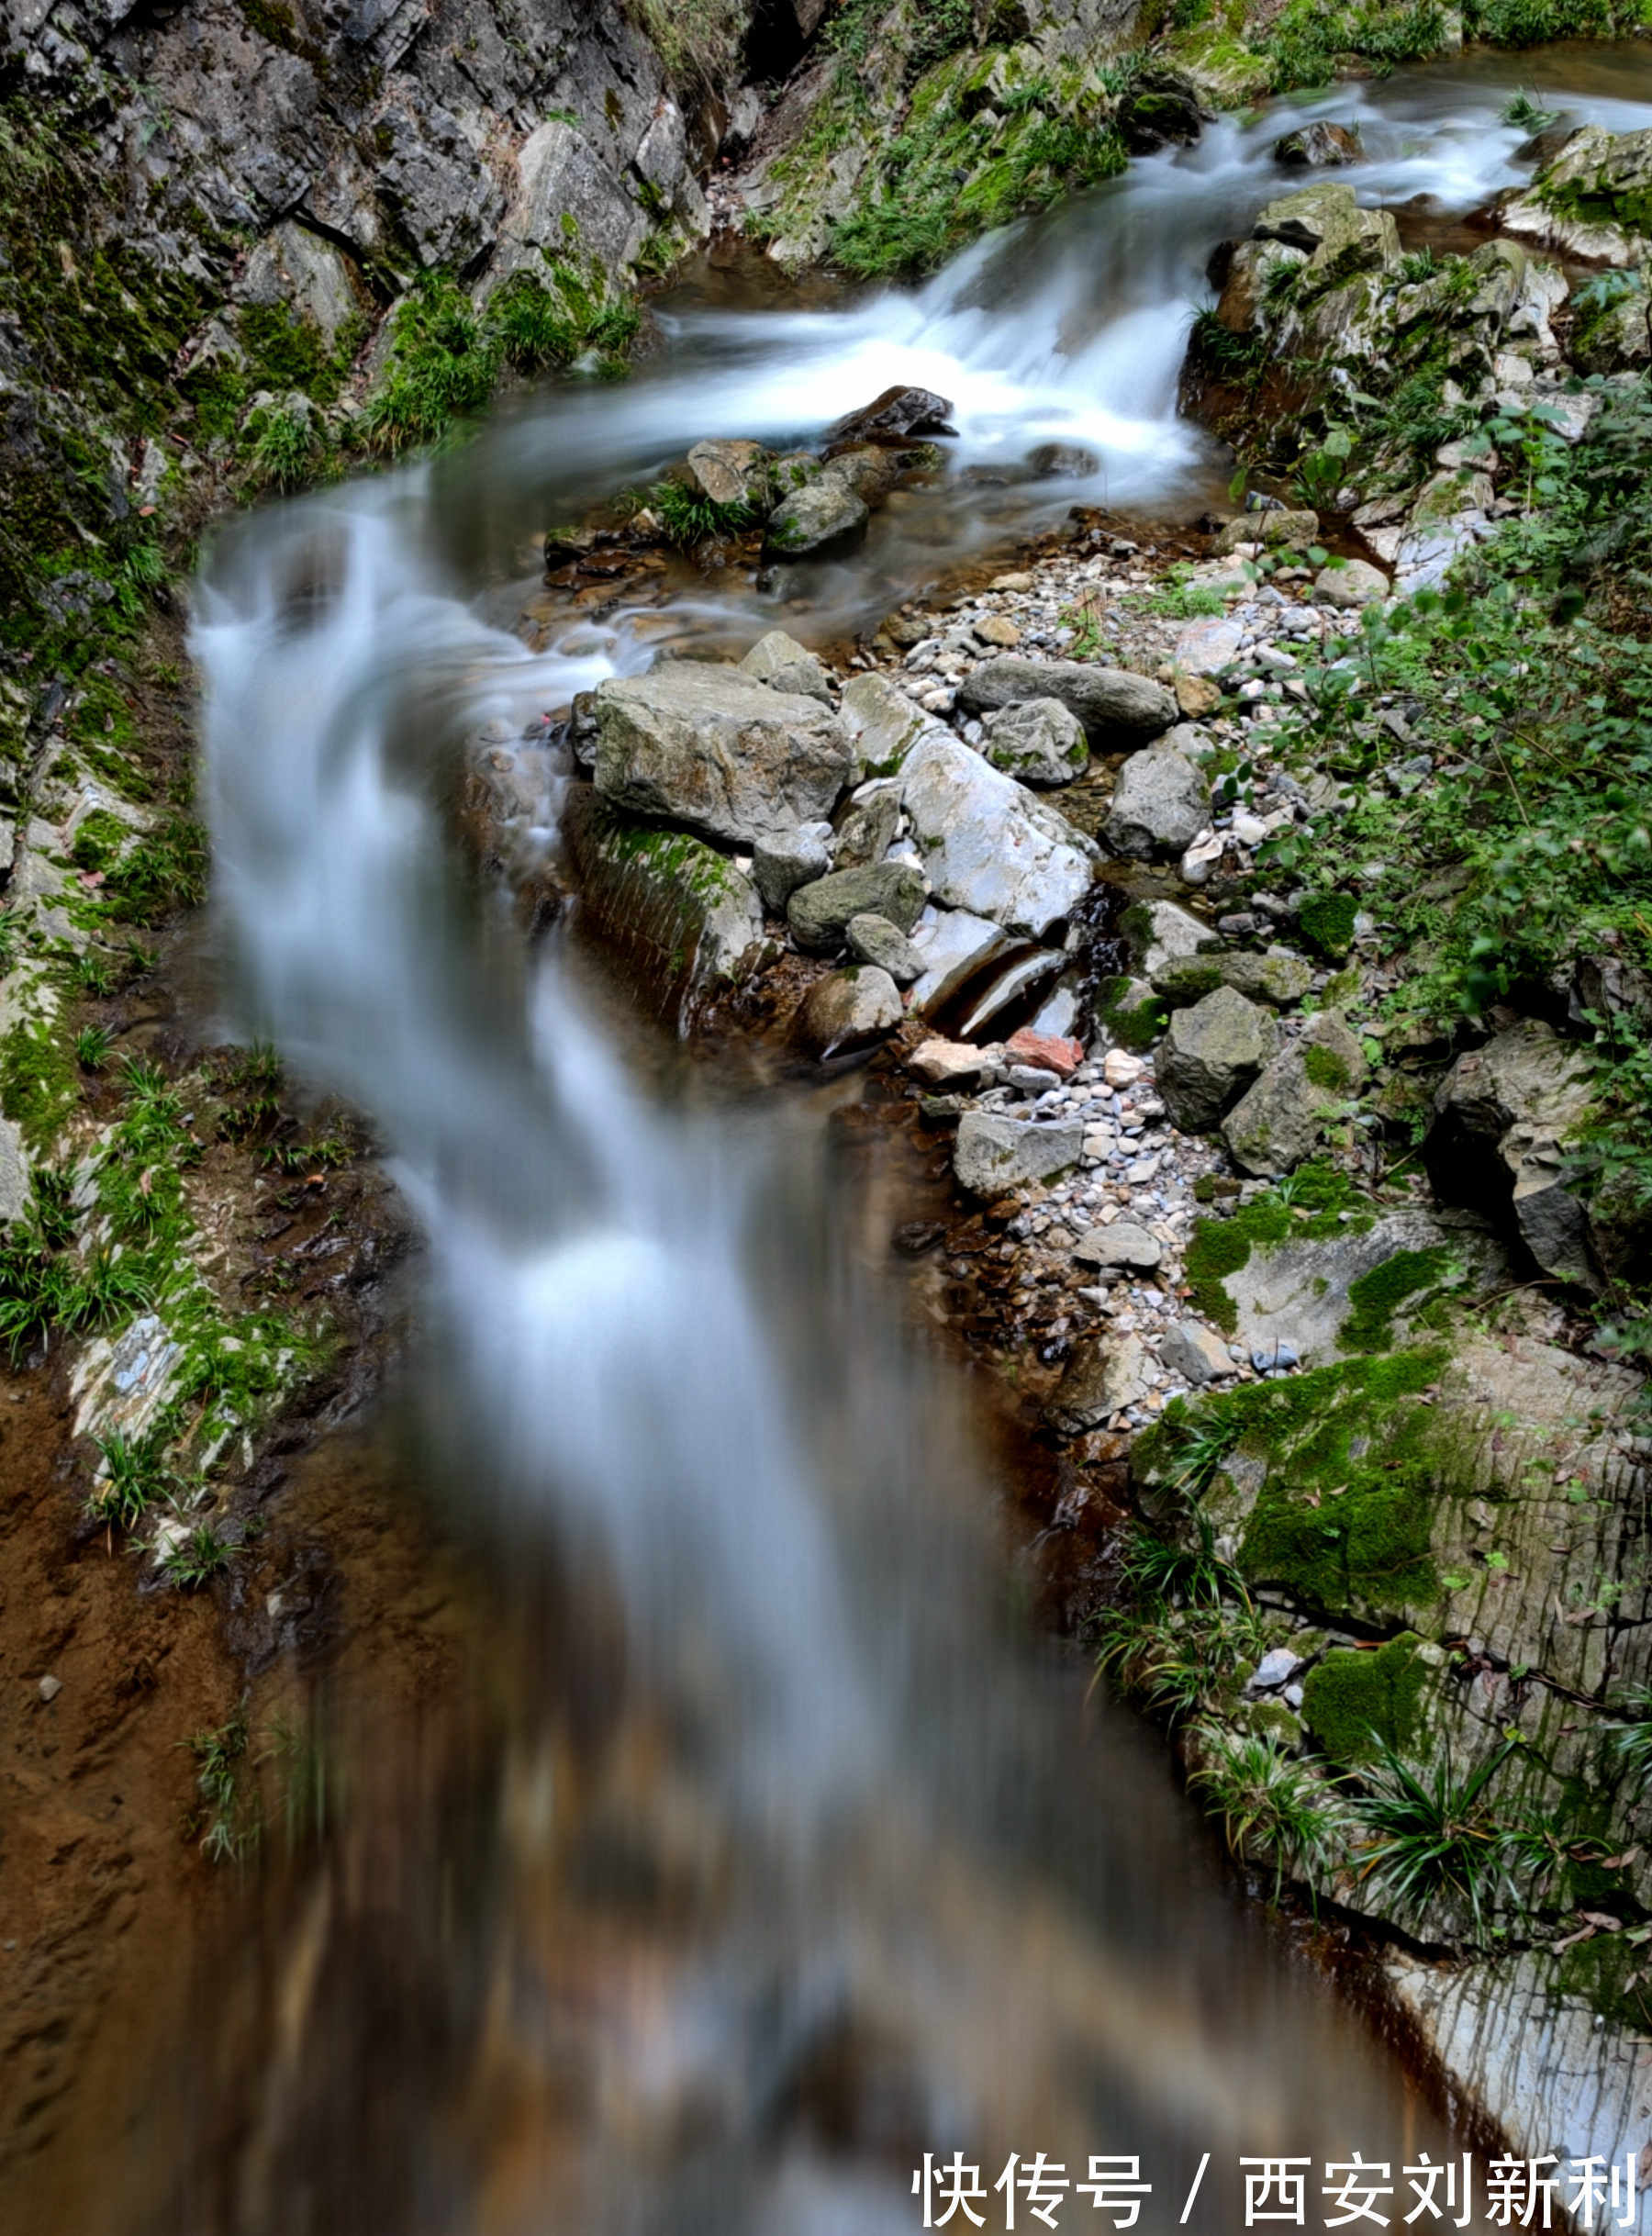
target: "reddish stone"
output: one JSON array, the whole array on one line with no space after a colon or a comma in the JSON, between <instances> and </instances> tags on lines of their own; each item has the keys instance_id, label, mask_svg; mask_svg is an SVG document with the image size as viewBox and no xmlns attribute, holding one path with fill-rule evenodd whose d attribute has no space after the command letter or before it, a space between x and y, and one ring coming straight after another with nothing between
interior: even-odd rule
<instances>
[{"instance_id":1,"label":"reddish stone","mask_svg":"<svg viewBox=\"0 0 1652 2236\"><path fill-rule=\"evenodd\" d=\"M1009 1053L1029 1064L1048 1069L1064 1080L1069 1079L1084 1060L1085 1051L1082 1044L1073 1039L1040 1034L1028 1028L1022 1028L1012 1035L1007 1044Z\"/></svg>"}]
</instances>

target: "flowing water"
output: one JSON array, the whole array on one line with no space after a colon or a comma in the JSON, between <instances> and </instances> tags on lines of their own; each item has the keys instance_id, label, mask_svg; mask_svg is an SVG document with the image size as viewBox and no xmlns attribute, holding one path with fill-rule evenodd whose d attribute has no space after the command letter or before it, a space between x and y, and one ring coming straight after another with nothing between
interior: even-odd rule
<instances>
[{"instance_id":1,"label":"flowing water","mask_svg":"<svg viewBox=\"0 0 1652 2236\"><path fill-rule=\"evenodd\" d=\"M787 626L824 635L969 547L1050 521L1076 497L1161 513L1200 509L1220 469L1174 404L1186 324L1209 254L1280 186L1266 155L1279 113L1141 163L1112 187L972 250L928 285L822 312L729 311L686 294L663 307L669 347L625 389L541 391L453 460L262 514L218 541L196 619L218 896L238 959L238 1009L307 1077L374 1114L427 1238L424 1329L409 1400L425 1470L495 1566L514 1692L508 1736L452 1809L391 1815L349 1873L299 1877L250 2052L167 2051L209 2163L161 2116L163 2208L123 2225L246 2231L722 2231L876 2236L922 2225L910 2177L926 2152L980 2164L987 2226L1007 2225L994 2183L1010 2154L1047 2153L1078 2181L1091 2153L1132 2154L1154 2187L1141 2226L1171 2229L1207 2152L1192 2229L1242 2226L1240 2155L1289 2152L1322 2161L1410 2161L1458 2149L1369 2025L1224 1884L1155 1742L1086 1693L1084 1672L1011 1617L985 1478L951 1383L906 1337L866 1280L815 1107L771 1094L720 1103L640 1068L556 939L532 954L455 864L444 806L467 737L518 737L581 688L651 658L659 616L559 624L540 654L508 633L525 537L719 432L796 441L893 381L918 381L957 400L957 468L1012 461L1041 440L1083 442L1102 463L1080 483L995 488L960 479L883 517L861 560L793 578ZM1614 126L1652 123L1652 71L1583 50L1424 72L1310 106L1364 129L1360 191L1444 224L1524 173L1501 103L1525 81ZM676 597L664 627L757 632L774 609L748 583ZM519 847L553 849L566 769L541 745ZM1070 2190L1053 2222L1012 2225L1113 2225Z\"/></svg>"}]
</instances>

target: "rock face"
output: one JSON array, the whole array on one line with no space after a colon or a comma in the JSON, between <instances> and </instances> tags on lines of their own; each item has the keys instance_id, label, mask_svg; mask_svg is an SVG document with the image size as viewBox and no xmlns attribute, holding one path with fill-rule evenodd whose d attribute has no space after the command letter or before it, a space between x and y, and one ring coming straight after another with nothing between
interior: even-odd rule
<instances>
[{"instance_id":1,"label":"rock face","mask_svg":"<svg viewBox=\"0 0 1652 2236\"><path fill-rule=\"evenodd\" d=\"M1062 701L1049 699L1022 701L986 717L986 758L996 767L1027 784L1044 788L1064 786L1085 773L1090 756L1083 725Z\"/></svg>"},{"instance_id":2,"label":"rock face","mask_svg":"<svg viewBox=\"0 0 1652 2236\"><path fill-rule=\"evenodd\" d=\"M1652 130L1613 134L1598 126L1587 126L1573 133L1528 189L1505 202L1498 216L1504 230L1546 242L1579 256L1625 264L1645 252L1645 237L1652 228Z\"/></svg>"},{"instance_id":3,"label":"rock face","mask_svg":"<svg viewBox=\"0 0 1652 2236\"><path fill-rule=\"evenodd\" d=\"M969 712L983 714L1025 701L1053 698L1069 710L1082 723L1093 745L1160 734L1177 721L1179 713L1174 696L1161 685L1128 671L1090 666L1082 663L1006 654L985 663L959 685L958 703Z\"/></svg>"},{"instance_id":4,"label":"rock face","mask_svg":"<svg viewBox=\"0 0 1652 2236\"><path fill-rule=\"evenodd\" d=\"M960 1123L954 1156L954 1171L961 1185L974 1194L988 1197L1008 1193L1030 1184L1046 1182L1077 1164L1083 1149L1083 1126L1076 1121L1047 1124L995 1112L967 1112Z\"/></svg>"},{"instance_id":5,"label":"rock face","mask_svg":"<svg viewBox=\"0 0 1652 2236\"><path fill-rule=\"evenodd\" d=\"M851 921L861 915L876 915L886 919L902 934L911 932L924 903L925 889L922 875L902 864L881 863L868 866L837 872L794 890L787 904L787 920L794 938L807 952L828 953L842 945Z\"/></svg>"},{"instance_id":6,"label":"rock face","mask_svg":"<svg viewBox=\"0 0 1652 2236\"><path fill-rule=\"evenodd\" d=\"M903 1012L899 993L892 978L881 968L856 965L832 973L813 985L799 1010L799 1033L813 1053L822 1058L844 1053L881 1037L900 1023Z\"/></svg>"},{"instance_id":7,"label":"rock face","mask_svg":"<svg viewBox=\"0 0 1652 2236\"><path fill-rule=\"evenodd\" d=\"M1175 1124L1185 1132L1202 1132L1215 1126L1272 1055L1277 1032L1271 1017L1229 988L1222 986L1190 1008L1178 1012L1170 1023L1157 1062L1157 1086Z\"/></svg>"},{"instance_id":8,"label":"rock face","mask_svg":"<svg viewBox=\"0 0 1652 2236\"><path fill-rule=\"evenodd\" d=\"M1594 1288L1601 1282L1587 1207L1575 1183L1573 1145L1589 1112L1592 1093L1582 1052L1537 1020L1524 1020L1456 1062L1436 1093L1434 1122L1424 1147L1430 1178L1439 1195L1495 1213L1511 1209L1521 1237L1541 1268L1557 1278Z\"/></svg>"},{"instance_id":9,"label":"rock face","mask_svg":"<svg viewBox=\"0 0 1652 2236\"><path fill-rule=\"evenodd\" d=\"M1144 860L1157 855L1178 855L1211 822L1211 790L1200 768L1178 754L1163 748L1138 752L1122 764L1102 834L1106 844L1115 854Z\"/></svg>"},{"instance_id":10,"label":"rock face","mask_svg":"<svg viewBox=\"0 0 1652 2236\"><path fill-rule=\"evenodd\" d=\"M816 656L780 630L770 632L757 643L740 663L742 672L782 693L816 699L829 707L832 702L831 686L825 670Z\"/></svg>"},{"instance_id":11,"label":"rock face","mask_svg":"<svg viewBox=\"0 0 1652 2236\"><path fill-rule=\"evenodd\" d=\"M596 693L597 792L631 813L665 818L711 838L747 844L825 816L851 777L854 758L843 725L814 699L782 694L731 667L672 661L641 676L608 680Z\"/></svg>"},{"instance_id":12,"label":"rock face","mask_svg":"<svg viewBox=\"0 0 1652 2236\"><path fill-rule=\"evenodd\" d=\"M897 386L887 390L867 406L846 416L827 431L834 443L901 442L915 438L954 435L956 430L951 423L954 407L948 399L920 387Z\"/></svg>"},{"instance_id":13,"label":"rock face","mask_svg":"<svg viewBox=\"0 0 1652 2236\"><path fill-rule=\"evenodd\" d=\"M902 771L904 805L933 891L948 904L1036 938L1070 912L1092 883L1098 858L1095 847L1054 810L988 765L950 732L934 728L909 753Z\"/></svg>"}]
</instances>

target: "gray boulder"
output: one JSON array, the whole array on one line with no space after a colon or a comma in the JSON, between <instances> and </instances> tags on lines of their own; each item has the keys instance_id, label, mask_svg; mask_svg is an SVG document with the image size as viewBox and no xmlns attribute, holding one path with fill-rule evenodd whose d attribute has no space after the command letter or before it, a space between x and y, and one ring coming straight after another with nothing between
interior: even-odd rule
<instances>
[{"instance_id":1,"label":"gray boulder","mask_svg":"<svg viewBox=\"0 0 1652 2236\"><path fill-rule=\"evenodd\" d=\"M904 804L933 890L942 901L1036 938L1070 912L1093 883L1099 851L1055 811L987 763L948 731L929 729L908 755L902 772Z\"/></svg>"},{"instance_id":2,"label":"gray boulder","mask_svg":"<svg viewBox=\"0 0 1652 2236\"><path fill-rule=\"evenodd\" d=\"M986 757L995 767L1026 784L1043 788L1066 785L1086 772L1090 755L1083 724L1060 699L1026 700L986 716Z\"/></svg>"},{"instance_id":3,"label":"gray boulder","mask_svg":"<svg viewBox=\"0 0 1652 2236\"><path fill-rule=\"evenodd\" d=\"M1338 1013L1326 1011L1311 1019L1300 1038L1275 1057L1222 1122L1222 1138L1232 1158L1242 1170L1258 1176L1289 1172L1311 1154L1327 1123L1340 1115L1363 1082L1367 1068L1361 1044Z\"/></svg>"},{"instance_id":4,"label":"gray boulder","mask_svg":"<svg viewBox=\"0 0 1652 2236\"><path fill-rule=\"evenodd\" d=\"M739 665L742 672L782 693L810 698L831 706L831 681L819 659L781 630L766 633L746 654Z\"/></svg>"},{"instance_id":5,"label":"gray boulder","mask_svg":"<svg viewBox=\"0 0 1652 2236\"><path fill-rule=\"evenodd\" d=\"M883 675L874 672L855 676L843 688L841 714L857 760L858 776L891 775L899 769L910 748L926 731L941 727Z\"/></svg>"},{"instance_id":6,"label":"gray boulder","mask_svg":"<svg viewBox=\"0 0 1652 2236\"><path fill-rule=\"evenodd\" d=\"M985 662L958 686L958 704L968 712L981 715L1030 700L1053 698L1068 709L1084 726L1092 744L1116 743L1122 738L1156 736L1178 721L1179 710L1174 695L1163 686L1130 671L1094 666L1082 663L1007 654Z\"/></svg>"},{"instance_id":7,"label":"gray boulder","mask_svg":"<svg viewBox=\"0 0 1652 2236\"><path fill-rule=\"evenodd\" d=\"M1048 1181L1077 1165L1082 1154L1084 1127L1079 1120L1045 1123L971 1110L961 1120L954 1151L954 1169L961 1186L978 1196L992 1197Z\"/></svg>"},{"instance_id":8,"label":"gray boulder","mask_svg":"<svg viewBox=\"0 0 1652 2236\"><path fill-rule=\"evenodd\" d=\"M1229 1378L1238 1370L1220 1336L1203 1323L1190 1319L1182 1321L1162 1337L1158 1350L1159 1361L1166 1370L1195 1388L1202 1388L1213 1381Z\"/></svg>"},{"instance_id":9,"label":"gray boulder","mask_svg":"<svg viewBox=\"0 0 1652 2236\"><path fill-rule=\"evenodd\" d=\"M857 542L866 531L870 509L846 477L827 468L816 479L789 495L769 517L765 549L775 560L794 561L826 555Z\"/></svg>"},{"instance_id":10,"label":"gray boulder","mask_svg":"<svg viewBox=\"0 0 1652 2236\"><path fill-rule=\"evenodd\" d=\"M746 844L826 816L853 774L853 756L847 733L834 716L813 699L776 692L735 668L685 661L664 664L642 676L605 681L594 695L597 738L595 781L600 795L629 812L664 818L716 839Z\"/></svg>"},{"instance_id":11,"label":"gray boulder","mask_svg":"<svg viewBox=\"0 0 1652 2236\"><path fill-rule=\"evenodd\" d=\"M1578 1143L1594 1100L1589 1065L1581 1051L1538 1020L1524 1020L1456 1061L1436 1094L1434 1119L1423 1154L1437 1195L1494 1213L1512 1209L1521 1236L1542 1269L1558 1279L1599 1288L1598 1251L1579 1185Z\"/></svg>"},{"instance_id":12,"label":"gray boulder","mask_svg":"<svg viewBox=\"0 0 1652 2236\"><path fill-rule=\"evenodd\" d=\"M1312 590L1319 604L1341 609L1354 609L1385 600L1390 593L1389 580L1380 569L1365 561L1354 558L1339 565L1324 567L1315 578Z\"/></svg>"},{"instance_id":13,"label":"gray boulder","mask_svg":"<svg viewBox=\"0 0 1652 2236\"><path fill-rule=\"evenodd\" d=\"M839 812L836 822L834 857L840 869L862 866L882 860L895 840L901 811L901 792L898 781L876 778L858 788Z\"/></svg>"},{"instance_id":14,"label":"gray boulder","mask_svg":"<svg viewBox=\"0 0 1652 2236\"><path fill-rule=\"evenodd\" d=\"M1273 1053L1278 1033L1272 1017L1228 987L1221 987L1192 1006L1174 1014L1156 1060L1157 1087L1175 1124L1186 1133L1211 1130L1261 1071Z\"/></svg>"},{"instance_id":15,"label":"gray boulder","mask_svg":"<svg viewBox=\"0 0 1652 2236\"><path fill-rule=\"evenodd\" d=\"M798 888L821 879L832 870L831 824L819 821L758 842L753 851L753 878L765 906L774 914L784 914L789 897Z\"/></svg>"},{"instance_id":16,"label":"gray boulder","mask_svg":"<svg viewBox=\"0 0 1652 2236\"><path fill-rule=\"evenodd\" d=\"M813 1053L822 1059L879 1039L900 1023L904 1012L899 993L892 978L881 968L854 965L831 973L812 986L798 1012L798 1033Z\"/></svg>"},{"instance_id":17,"label":"gray boulder","mask_svg":"<svg viewBox=\"0 0 1652 2236\"><path fill-rule=\"evenodd\" d=\"M1133 904L1125 912L1120 924L1137 974L1151 982L1172 959L1194 956L1203 948L1220 945L1210 925L1173 901L1149 900Z\"/></svg>"},{"instance_id":18,"label":"gray boulder","mask_svg":"<svg viewBox=\"0 0 1652 2236\"><path fill-rule=\"evenodd\" d=\"M755 507L765 501L769 491L769 454L762 444L747 439L717 439L698 442L687 453L684 470L695 491L717 505Z\"/></svg>"},{"instance_id":19,"label":"gray boulder","mask_svg":"<svg viewBox=\"0 0 1652 2236\"><path fill-rule=\"evenodd\" d=\"M922 875L906 865L883 863L833 873L792 893L787 904L787 920L795 941L806 952L829 953L843 944L852 919L872 914L886 918L903 934L911 932L922 909L926 894Z\"/></svg>"},{"instance_id":20,"label":"gray boulder","mask_svg":"<svg viewBox=\"0 0 1652 2236\"><path fill-rule=\"evenodd\" d=\"M854 957L886 972L898 986L911 984L923 974L924 959L905 934L886 916L865 912L851 919L846 928L846 945Z\"/></svg>"},{"instance_id":21,"label":"gray boulder","mask_svg":"<svg viewBox=\"0 0 1652 2236\"><path fill-rule=\"evenodd\" d=\"M1078 1263L1103 1269L1117 1268L1147 1270L1158 1266L1164 1254L1161 1243L1145 1228L1131 1221L1122 1220L1089 1230L1074 1246L1073 1256Z\"/></svg>"},{"instance_id":22,"label":"gray boulder","mask_svg":"<svg viewBox=\"0 0 1652 2236\"><path fill-rule=\"evenodd\" d=\"M1178 754L1163 748L1133 754L1122 766L1101 837L1113 854L1146 860L1155 855L1178 855L1210 822L1211 804L1210 788L1200 767Z\"/></svg>"},{"instance_id":23,"label":"gray boulder","mask_svg":"<svg viewBox=\"0 0 1652 2236\"><path fill-rule=\"evenodd\" d=\"M1275 949L1263 954L1222 949L1178 956L1163 963L1152 975L1152 989L1173 1007L1188 1006L1222 985L1229 986L1250 1001L1265 1001L1277 1008L1293 1007L1311 989L1313 973L1304 958L1287 949Z\"/></svg>"}]
</instances>

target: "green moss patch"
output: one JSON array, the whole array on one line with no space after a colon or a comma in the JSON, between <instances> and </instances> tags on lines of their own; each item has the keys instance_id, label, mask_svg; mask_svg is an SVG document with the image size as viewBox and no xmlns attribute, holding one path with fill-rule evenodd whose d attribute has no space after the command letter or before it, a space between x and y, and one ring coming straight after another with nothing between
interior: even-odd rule
<instances>
[{"instance_id":1,"label":"green moss patch","mask_svg":"<svg viewBox=\"0 0 1652 2236\"><path fill-rule=\"evenodd\" d=\"M1341 961L1348 953L1353 942L1356 910L1352 897L1341 891L1314 896L1302 904L1299 920L1302 933L1318 950L1333 961Z\"/></svg>"},{"instance_id":2,"label":"green moss patch","mask_svg":"<svg viewBox=\"0 0 1652 2236\"><path fill-rule=\"evenodd\" d=\"M19 1126L29 1146L39 1149L49 1145L79 1099L79 1083L73 1062L59 1034L44 1019L17 1023L0 1042L0 1112Z\"/></svg>"},{"instance_id":3,"label":"green moss patch","mask_svg":"<svg viewBox=\"0 0 1652 2236\"><path fill-rule=\"evenodd\" d=\"M1420 1699L1427 1670L1417 1650L1421 1642L1414 1633L1406 1632L1373 1651L1334 1649L1309 1672L1304 1684L1303 1718L1321 1748L1339 1764L1351 1765L1372 1759L1379 1743L1401 1754L1409 1750L1417 1728Z\"/></svg>"},{"instance_id":4,"label":"green moss patch","mask_svg":"<svg viewBox=\"0 0 1652 2236\"><path fill-rule=\"evenodd\" d=\"M1306 1165L1291 1177L1284 1191L1268 1192L1224 1218L1196 1220L1185 1259L1185 1273L1199 1311L1229 1335L1237 1325L1237 1307L1224 1284L1248 1263L1255 1249L1276 1247L1289 1241L1319 1239L1368 1231L1376 1215L1342 1174L1323 1165Z\"/></svg>"},{"instance_id":5,"label":"green moss patch","mask_svg":"<svg viewBox=\"0 0 1652 2236\"><path fill-rule=\"evenodd\" d=\"M1354 1281L1349 1288L1351 1311L1339 1334L1339 1347L1349 1351L1374 1352L1386 1349L1391 1342L1393 1316L1401 1304L1429 1290L1442 1286L1453 1276L1454 1265L1446 1249L1438 1247L1401 1251Z\"/></svg>"}]
</instances>

